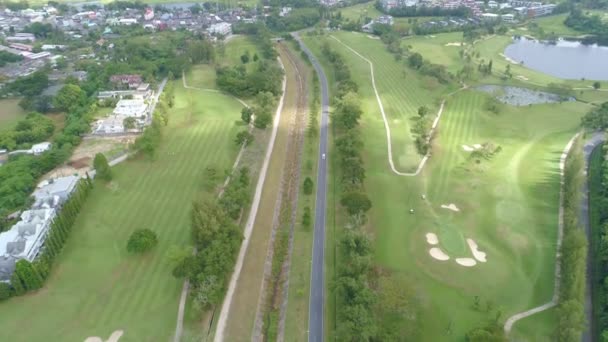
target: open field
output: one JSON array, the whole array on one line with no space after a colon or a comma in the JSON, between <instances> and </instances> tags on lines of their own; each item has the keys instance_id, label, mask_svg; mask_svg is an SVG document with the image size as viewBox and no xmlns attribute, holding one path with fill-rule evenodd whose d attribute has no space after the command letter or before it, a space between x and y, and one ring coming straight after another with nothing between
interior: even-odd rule
<instances>
[{"instance_id":1,"label":"open field","mask_svg":"<svg viewBox=\"0 0 608 342\"><path fill-rule=\"evenodd\" d=\"M351 6L336 9L345 18L355 22L361 20L361 23L366 23L366 18L375 19L380 16L385 15L375 8L375 0L370 2L362 3ZM412 18L400 17L395 17L394 20L395 28L405 32L412 27L414 22L422 23L440 18L438 17L416 17Z\"/></svg>"},{"instance_id":2,"label":"open field","mask_svg":"<svg viewBox=\"0 0 608 342\"><path fill-rule=\"evenodd\" d=\"M242 105L231 99L215 93L197 93L183 89L180 81L176 81L176 104L171 113L168 127L164 128L162 141L154 161L130 160L116 167L114 179L109 185L97 184L80 214L73 231L45 287L36 293L13 299L0 305L0 325L4 337L16 341L46 341L53 340L82 341L88 336L109 336L114 330L122 329L126 332L120 341L167 341L174 331L176 314L182 282L171 275L171 267L166 255L171 246L189 244L189 216L191 201L199 196L210 196L202 191L204 168L212 165L222 170L232 166L237 150L232 140L238 128L235 123ZM126 241L132 230L146 227L157 232L160 244L146 256L129 256L125 249ZM23 329L23 321L28 321L29 329Z\"/></svg>"},{"instance_id":3,"label":"open field","mask_svg":"<svg viewBox=\"0 0 608 342\"><path fill-rule=\"evenodd\" d=\"M554 15L537 18L530 21L537 24L543 29L546 34L553 34L559 36L578 36L582 35L582 33L571 28L570 28L564 24L565 19L568 17L569 13L563 13L565 14ZM520 31L520 34L526 34L527 32Z\"/></svg>"},{"instance_id":4,"label":"open field","mask_svg":"<svg viewBox=\"0 0 608 342\"><path fill-rule=\"evenodd\" d=\"M18 104L21 99L4 99L0 101L0 132L13 128L17 123L20 119L24 118L25 112Z\"/></svg>"},{"instance_id":5,"label":"open field","mask_svg":"<svg viewBox=\"0 0 608 342\"><path fill-rule=\"evenodd\" d=\"M394 279L408 279L403 286L413 287L419 312L416 322L412 322L414 339L424 341L461 340L468 330L485 324L487 317L501 311L503 318L549 301L552 295L559 191L558 161L563 148L576 131L581 115L590 107L580 103L571 103L514 107L505 106L499 115L483 110L486 95L472 91L464 91L448 99L433 149L433 155L421 175L414 177L400 177L390 172L387 161L385 130L369 81L354 54L339 44L332 42L332 46L346 58L359 87L365 113L361 124L365 146L366 184L374 204L369 215L369 228L376 238L376 264ZM394 101L402 101L400 106L416 108L431 97L430 91L422 87L410 90L395 77L381 75L383 48L370 43L357 45L363 37L342 32L335 35L375 63L377 84L384 106L388 107ZM532 326L525 320L515 325L514 335L532 340L547 340L556 323L556 316L550 311L527 320L534 320ZM475 161L461 146L490 143L503 148L492 159ZM466 242L467 238L474 239L488 259L470 268L461 266L454 262L454 258L473 257ZM438 235L440 247L452 257L450 261L440 262L430 256L425 234L430 232ZM321 38L315 37L305 40L317 53ZM397 139L402 139L409 131L391 127ZM454 203L461 210L455 213L440 206ZM473 310L474 296L480 297L480 310ZM408 72L407 83L415 83L418 76ZM331 312L333 298L328 294L328 316ZM385 94L390 91L396 92L395 98L387 99ZM389 117L396 111L385 108ZM392 74L401 75L398 68ZM490 312L485 312L489 301Z\"/></svg>"},{"instance_id":6,"label":"open field","mask_svg":"<svg viewBox=\"0 0 608 342\"><path fill-rule=\"evenodd\" d=\"M460 32L455 32L432 35L428 35L414 36L403 41L403 45L407 46L411 46L412 51L420 53L424 57L429 59L434 63L444 65L450 72L455 73L461 68L461 59L458 52L464 48L454 45L463 42L462 33Z\"/></svg>"}]
</instances>

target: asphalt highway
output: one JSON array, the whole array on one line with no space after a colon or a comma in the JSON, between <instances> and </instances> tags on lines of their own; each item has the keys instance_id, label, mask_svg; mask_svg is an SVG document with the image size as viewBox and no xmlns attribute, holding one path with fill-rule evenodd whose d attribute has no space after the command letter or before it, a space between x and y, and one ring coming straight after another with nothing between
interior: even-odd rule
<instances>
[{"instance_id":1,"label":"asphalt highway","mask_svg":"<svg viewBox=\"0 0 608 342\"><path fill-rule=\"evenodd\" d=\"M317 184L312 258L311 273L311 281L309 303L309 342L320 342L324 340L324 306L325 300L324 296L325 276L324 261L325 253L325 228L326 218L327 164L329 157L327 152L328 136L329 102L329 95L327 79L322 67L316 58L299 37L298 33L292 33L294 37L311 62L317 74L321 87L321 108L322 110L320 132L320 141L318 155L319 164L317 174Z\"/></svg>"}]
</instances>

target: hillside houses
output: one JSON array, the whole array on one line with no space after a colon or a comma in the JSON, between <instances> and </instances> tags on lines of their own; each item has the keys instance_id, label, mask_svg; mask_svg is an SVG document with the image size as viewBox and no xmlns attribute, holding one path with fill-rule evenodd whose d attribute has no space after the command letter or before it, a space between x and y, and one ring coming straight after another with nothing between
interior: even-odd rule
<instances>
[{"instance_id":1,"label":"hillside houses","mask_svg":"<svg viewBox=\"0 0 608 342\"><path fill-rule=\"evenodd\" d=\"M44 245L54 219L65 202L75 190L79 180L78 176L69 176L41 182L33 195L35 201L31 208L21 213L19 221L7 231L0 233L0 282L9 282L18 260L23 259L31 262L35 260L44 249Z\"/></svg>"}]
</instances>

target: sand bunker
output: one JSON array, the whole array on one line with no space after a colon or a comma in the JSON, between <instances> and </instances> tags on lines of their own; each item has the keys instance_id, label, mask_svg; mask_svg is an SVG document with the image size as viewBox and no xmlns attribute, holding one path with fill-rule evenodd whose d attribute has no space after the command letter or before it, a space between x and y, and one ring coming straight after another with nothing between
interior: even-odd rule
<instances>
[{"instance_id":1,"label":"sand bunker","mask_svg":"<svg viewBox=\"0 0 608 342\"><path fill-rule=\"evenodd\" d=\"M451 203L447 205L444 204L440 206L442 207L440 208L451 210L457 212L461 211L460 210L455 204Z\"/></svg>"},{"instance_id":2,"label":"sand bunker","mask_svg":"<svg viewBox=\"0 0 608 342\"><path fill-rule=\"evenodd\" d=\"M439 243L438 238L436 234L432 233L427 233L426 236L427 243L431 245L435 245Z\"/></svg>"},{"instance_id":3,"label":"sand bunker","mask_svg":"<svg viewBox=\"0 0 608 342\"><path fill-rule=\"evenodd\" d=\"M381 39L379 37L370 35L367 35L368 38L373 39Z\"/></svg>"},{"instance_id":4,"label":"sand bunker","mask_svg":"<svg viewBox=\"0 0 608 342\"><path fill-rule=\"evenodd\" d=\"M522 75L518 75L517 77L516 75L516 78L521 80L523 81L527 81L530 79Z\"/></svg>"},{"instance_id":5,"label":"sand bunker","mask_svg":"<svg viewBox=\"0 0 608 342\"><path fill-rule=\"evenodd\" d=\"M444 261L451 259L450 258L444 251L439 248L435 247L434 247L429 250L429 254L435 259L437 260ZM473 262L475 262L474 259Z\"/></svg>"},{"instance_id":6,"label":"sand bunker","mask_svg":"<svg viewBox=\"0 0 608 342\"><path fill-rule=\"evenodd\" d=\"M459 47L465 44L461 43L462 42L451 42L444 45L447 46L455 46Z\"/></svg>"},{"instance_id":7,"label":"sand bunker","mask_svg":"<svg viewBox=\"0 0 608 342\"><path fill-rule=\"evenodd\" d=\"M473 147L474 149L479 150L477 149L481 149L484 147L480 144L474 144Z\"/></svg>"},{"instance_id":8,"label":"sand bunker","mask_svg":"<svg viewBox=\"0 0 608 342\"><path fill-rule=\"evenodd\" d=\"M476 150L472 147L467 145L462 145L463 150L467 152L472 152Z\"/></svg>"},{"instance_id":9,"label":"sand bunker","mask_svg":"<svg viewBox=\"0 0 608 342\"><path fill-rule=\"evenodd\" d=\"M472 267L476 265L477 263L474 259L470 258L458 258L454 260L457 261L455 262L462 266L468 267Z\"/></svg>"},{"instance_id":10,"label":"sand bunker","mask_svg":"<svg viewBox=\"0 0 608 342\"><path fill-rule=\"evenodd\" d=\"M501 58L502 57L508 62L512 64L519 64L518 62L505 55L502 53L500 53Z\"/></svg>"},{"instance_id":11,"label":"sand bunker","mask_svg":"<svg viewBox=\"0 0 608 342\"><path fill-rule=\"evenodd\" d=\"M122 330L115 330L111 335L105 342L118 342L124 333L124 331ZM96 336L94 337L90 337L86 338L84 342L104 342L102 338Z\"/></svg>"},{"instance_id":12,"label":"sand bunker","mask_svg":"<svg viewBox=\"0 0 608 342\"><path fill-rule=\"evenodd\" d=\"M486 253L478 250L478 246L476 242L475 241L471 239L466 239L467 243L475 259L480 262L484 262L485 263L487 261L486 257Z\"/></svg>"}]
</instances>

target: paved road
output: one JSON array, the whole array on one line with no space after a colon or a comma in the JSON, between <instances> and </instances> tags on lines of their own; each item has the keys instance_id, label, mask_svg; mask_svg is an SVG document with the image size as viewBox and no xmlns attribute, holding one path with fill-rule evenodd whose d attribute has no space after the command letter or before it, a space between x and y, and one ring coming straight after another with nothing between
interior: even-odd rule
<instances>
[{"instance_id":1,"label":"paved road","mask_svg":"<svg viewBox=\"0 0 608 342\"><path fill-rule=\"evenodd\" d=\"M299 43L302 49L311 61L320 81L321 89L322 113L321 120L319 154L318 158L319 162L317 177L317 188L316 197L313 248L311 275L311 282L309 304L309 342L321 342L324 338L324 287L325 283L324 279L325 233L326 212L327 162L328 158L327 154L328 134L329 100L328 84L326 76L320 64L311 52L300 39L296 32L292 35ZM322 158L324 154L327 158Z\"/></svg>"},{"instance_id":2,"label":"paved road","mask_svg":"<svg viewBox=\"0 0 608 342\"><path fill-rule=\"evenodd\" d=\"M587 329L583 332L581 340L583 342L591 342L595 340L593 334L593 323L592 319L593 309L592 293L593 275L593 266L591 248L589 248L587 262L586 275L585 312L587 323ZM589 219L588 179L582 184L582 201L580 211L580 224L583 225L590 247L591 245L591 231ZM591 154L596 147L606 139L603 133L595 133L588 142L584 145L583 150L585 161L585 175L587 175Z\"/></svg>"}]
</instances>

